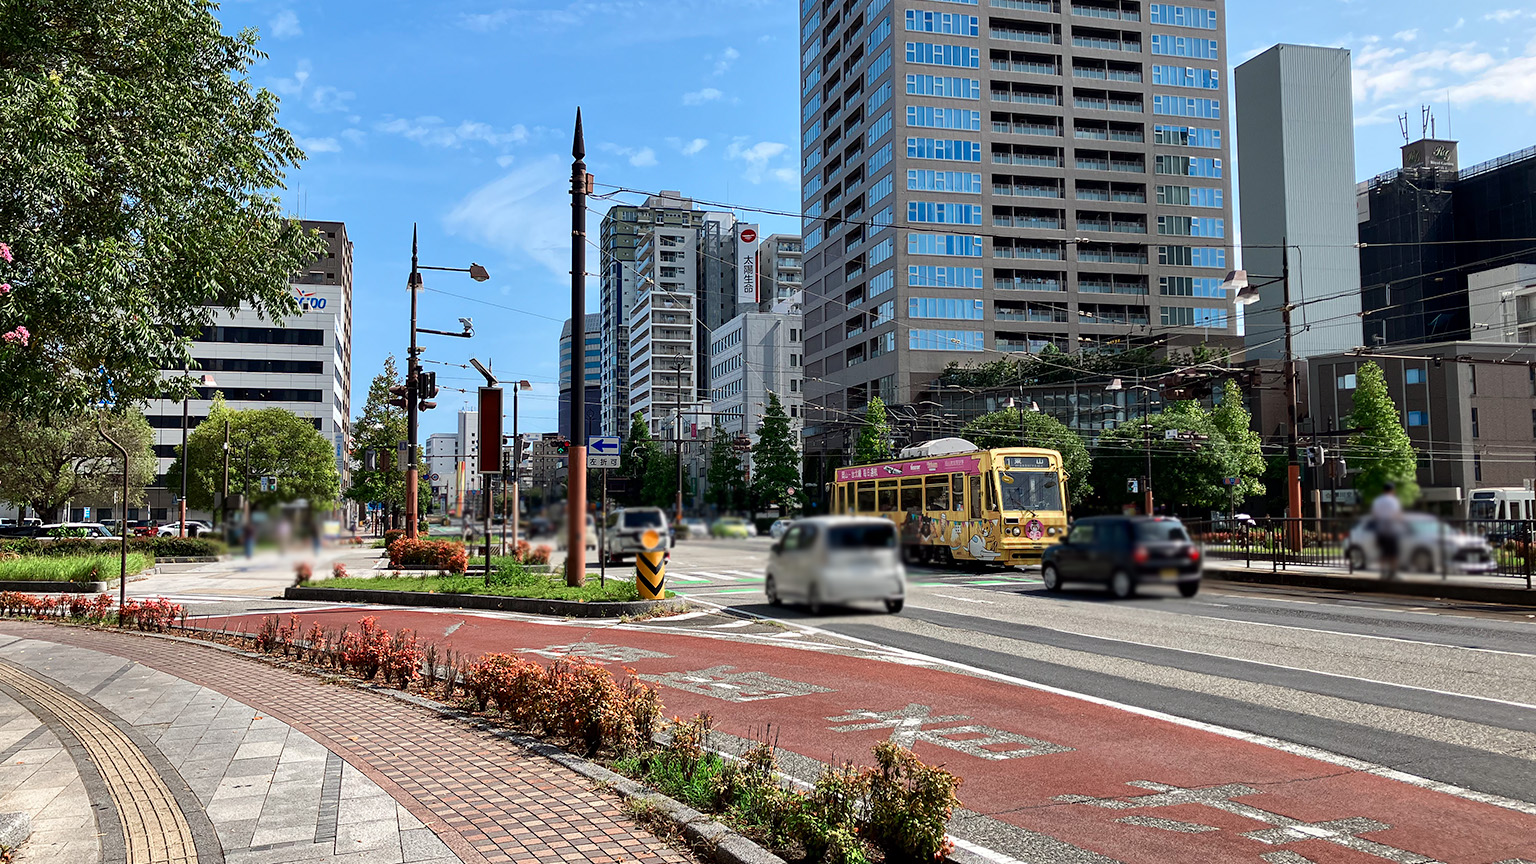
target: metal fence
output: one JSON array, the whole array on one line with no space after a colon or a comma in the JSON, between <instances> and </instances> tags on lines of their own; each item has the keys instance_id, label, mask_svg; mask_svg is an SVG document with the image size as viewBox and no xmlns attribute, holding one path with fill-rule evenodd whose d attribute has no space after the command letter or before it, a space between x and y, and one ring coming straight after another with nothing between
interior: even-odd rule
<instances>
[{"instance_id":1,"label":"metal fence","mask_svg":"<svg viewBox=\"0 0 1536 864\"><path fill-rule=\"evenodd\" d=\"M1275 572L1301 567L1333 568L1351 572L1375 572L1378 565L1372 532L1360 529L1360 518L1306 519L1262 518L1238 521L1224 520L1193 520L1184 522L1194 541L1200 545L1207 559L1240 562L1248 568L1267 566ZM1523 579L1529 589L1536 570L1536 521L1510 520L1445 520L1414 517L1402 535L1399 570L1446 576L1469 574ZM1486 541L1486 548L1474 540Z\"/></svg>"}]
</instances>

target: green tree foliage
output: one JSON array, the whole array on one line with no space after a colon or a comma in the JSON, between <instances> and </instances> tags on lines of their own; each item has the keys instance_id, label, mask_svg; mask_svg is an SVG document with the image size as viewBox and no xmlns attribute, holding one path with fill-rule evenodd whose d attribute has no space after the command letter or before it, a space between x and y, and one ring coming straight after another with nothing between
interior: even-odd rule
<instances>
[{"instance_id":1,"label":"green tree foliage","mask_svg":"<svg viewBox=\"0 0 1536 864\"><path fill-rule=\"evenodd\" d=\"M1094 485L1100 492L1100 500L1117 506L1140 501L1141 495L1128 492L1126 480L1146 476L1146 452L1150 447L1152 485L1156 505L1174 512L1194 513L1225 508L1229 500L1224 480L1234 463L1231 446L1210 415L1197 401L1173 403L1161 414L1151 415L1146 422L1150 429L1143 431L1141 422L1131 422L1102 434L1093 462ZM1206 436L1205 441L1165 440L1167 430Z\"/></svg>"},{"instance_id":2,"label":"green tree foliage","mask_svg":"<svg viewBox=\"0 0 1536 864\"><path fill-rule=\"evenodd\" d=\"M1049 415L1041 412L1010 408L982 416L965 427L959 435L983 449L1020 446L1053 449L1062 455L1064 467L1068 475L1067 485L1071 506L1079 506L1094 491L1091 480L1092 460L1081 436Z\"/></svg>"},{"instance_id":3,"label":"green tree foliage","mask_svg":"<svg viewBox=\"0 0 1536 864\"><path fill-rule=\"evenodd\" d=\"M324 241L286 216L273 191L305 156L277 121L278 98L249 82L250 66L262 59L253 29L226 37L210 0L52 0L4 4L0 17L0 127L8 131L0 157L0 242L8 243L16 259L3 273L13 290L0 301L0 329L28 328L29 343L0 345L0 409L19 417L81 410L109 384L120 403L161 397L167 386L160 371L190 366L189 338L214 320L212 306L243 306L276 319L298 312L289 279L324 252ZM176 396L191 392L189 378L169 383Z\"/></svg>"},{"instance_id":4,"label":"green tree foliage","mask_svg":"<svg viewBox=\"0 0 1536 864\"><path fill-rule=\"evenodd\" d=\"M632 505L648 503L645 493L646 480L654 465L661 457L660 447L650 434L649 428L641 412L633 412L629 434L623 444L622 472L626 480L626 503Z\"/></svg>"},{"instance_id":5,"label":"green tree foliage","mask_svg":"<svg viewBox=\"0 0 1536 864\"><path fill-rule=\"evenodd\" d=\"M225 421L229 421L230 435L229 487L231 494L246 495L253 509L263 510L304 498L317 510L333 505L339 495L339 480L333 446L309 421L281 408L238 411L229 410L220 394L216 394L208 416L189 436L187 462L191 467L188 479L188 500L191 508L213 510L222 476ZM167 473L167 483L173 488L179 488L182 461L180 456ZM263 492L260 488L261 477L276 477L277 489Z\"/></svg>"},{"instance_id":6,"label":"green tree foliage","mask_svg":"<svg viewBox=\"0 0 1536 864\"><path fill-rule=\"evenodd\" d=\"M867 464L888 461L894 458L891 446L891 431L884 402L880 397L871 397L865 409L864 422L855 444L854 464Z\"/></svg>"},{"instance_id":7,"label":"green tree foliage","mask_svg":"<svg viewBox=\"0 0 1536 864\"><path fill-rule=\"evenodd\" d=\"M744 506L744 468L740 456L735 452L734 437L727 434L718 416L714 421L713 434L710 445L710 460L707 471L708 488L706 492L707 501L724 510L734 510Z\"/></svg>"},{"instance_id":8,"label":"green tree foliage","mask_svg":"<svg viewBox=\"0 0 1536 864\"><path fill-rule=\"evenodd\" d=\"M1172 351L1160 355L1158 346L1139 346L1117 351L1105 350L1088 350L1067 354L1049 346L1038 354L996 360L969 366L951 362L937 383L975 390L1014 388L1025 386L1071 383L1087 377L1127 377L1139 374L1145 377L1164 373L1175 368L1210 363L1224 363L1229 355L1226 350L1200 344L1182 352Z\"/></svg>"},{"instance_id":9,"label":"green tree foliage","mask_svg":"<svg viewBox=\"0 0 1536 864\"><path fill-rule=\"evenodd\" d=\"M402 383L393 355L386 357L383 371L372 379L363 412L353 424L353 447L351 461L351 483L343 496L360 504L380 503L388 510L406 507L405 473L398 461L400 448L408 439L407 410L389 405L391 387ZM431 486L425 461L418 452L418 513L426 513L432 501ZM376 467L372 470L367 469L366 454L371 450L376 454Z\"/></svg>"},{"instance_id":10,"label":"green tree foliage","mask_svg":"<svg viewBox=\"0 0 1536 864\"><path fill-rule=\"evenodd\" d=\"M30 506L44 521L58 521L61 508L70 501L105 501L122 488L122 457L118 450L100 435L97 412L85 412L47 422L35 418L1 417L6 431L0 438L0 499L18 506ZM153 431L141 413L106 414L105 427L116 441L126 447L130 455L129 489L133 505L143 502L143 490L157 475L157 462L153 450Z\"/></svg>"},{"instance_id":11,"label":"green tree foliage","mask_svg":"<svg viewBox=\"0 0 1536 864\"><path fill-rule=\"evenodd\" d=\"M1221 401L1211 413L1212 422L1229 443L1233 463L1227 476L1239 478L1238 486L1229 492L1236 503L1240 503L1252 495L1263 495L1265 491L1264 476L1268 467L1263 453L1261 436L1251 429L1251 413L1243 406L1241 390L1235 382L1229 379L1223 385Z\"/></svg>"},{"instance_id":12,"label":"green tree foliage","mask_svg":"<svg viewBox=\"0 0 1536 864\"><path fill-rule=\"evenodd\" d=\"M1355 474L1354 485L1366 502L1381 494L1384 483L1391 482L1396 485L1396 494L1406 506L1419 498L1419 487L1416 480L1417 463L1412 443L1403 426L1400 411L1388 392L1382 370L1375 362L1368 362L1358 369L1353 408L1348 420L1348 427L1363 430L1349 438L1345 456L1349 467Z\"/></svg>"},{"instance_id":13,"label":"green tree foliage","mask_svg":"<svg viewBox=\"0 0 1536 864\"><path fill-rule=\"evenodd\" d=\"M787 513L799 511L806 501L800 472L801 458L790 429L789 419L776 393L770 392L768 404L758 429L758 441L753 448L754 475L753 479L754 497L761 503L778 505Z\"/></svg>"}]
</instances>

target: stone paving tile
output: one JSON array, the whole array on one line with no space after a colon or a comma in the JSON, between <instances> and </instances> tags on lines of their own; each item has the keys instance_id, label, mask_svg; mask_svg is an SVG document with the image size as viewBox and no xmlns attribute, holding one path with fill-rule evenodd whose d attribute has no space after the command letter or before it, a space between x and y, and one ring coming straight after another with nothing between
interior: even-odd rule
<instances>
[{"instance_id":1,"label":"stone paving tile","mask_svg":"<svg viewBox=\"0 0 1536 864\"><path fill-rule=\"evenodd\" d=\"M36 655L60 655L59 643L128 659L222 694L225 702L213 705L194 697L170 725L198 722L212 729L250 727L257 716L277 719L295 730L284 740L273 777L284 776L283 787L321 777L328 749L346 759L340 795L342 802L377 796L367 786L387 792L427 829L425 834L399 817L338 825L336 842L260 850L267 838L314 839L314 820L302 837L297 805L265 806L280 794L274 781L255 825L246 819L222 823L220 834L236 837L251 829L250 849L226 853L228 864L321 860L351 864L392 864L447 861L553 864L569 861L686 862L693 860L632 822L616 801L593 790L583 777L509 743L439 718L435 713L364 691L333 685L213 649L123 634L0 621L0 633L56 643ZM190 782L205 802L214 799L228 766ZM199 742L180 765L216 762L215 748ZM369 846L387 824L395 827L394 845L350 851L347 845ZM237 751L270 752L259 739L241 743ZM14 646L2 646L0 653L14 657Z\"/></svg>"}]
</instances>

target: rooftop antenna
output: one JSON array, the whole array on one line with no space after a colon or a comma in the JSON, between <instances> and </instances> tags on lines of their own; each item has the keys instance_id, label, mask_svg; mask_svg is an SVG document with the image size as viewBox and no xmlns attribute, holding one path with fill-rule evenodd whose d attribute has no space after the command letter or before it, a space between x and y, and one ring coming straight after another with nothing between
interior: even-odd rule
<instances>
[{"instance_id":1,"label":"rooftop antenna","mask_svg":"<svg viewBox=\"0 0 1536 864\"><path fill-rule=\"evenodd\" d=\"M1421 105L1421 137L1426 138L1430 137L1430 132L1432 121L1431 107L1428 105Z\"/></svg>"},{"instance_id":2,"label":"rooftop antenna","mask_svg":"<svg viewBox=\"0 0 1536 864\"><path fill-rule=\"evenodd\" d=\"M1409 128L1409 114L1405 112L1399 116L1400 130L1406 144L1410 143L1411 138Z\"/></svg>"}]
</instances>

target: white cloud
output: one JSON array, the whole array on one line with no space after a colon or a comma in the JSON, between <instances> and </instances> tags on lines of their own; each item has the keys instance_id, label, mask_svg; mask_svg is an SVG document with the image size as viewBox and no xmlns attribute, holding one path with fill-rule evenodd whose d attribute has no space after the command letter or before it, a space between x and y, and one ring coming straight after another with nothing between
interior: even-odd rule
<instances>
[{"instance_id":1,"label":"white cloud","mask_svg":"<svg viewBox=\"0 0 1536 864\"><path fill-rule=\"evenodd\" d=\"M684 105L695 106L704 104L708 102L719 100L723 95L721 91L715 88L705 88L701 90L683 94L682 100Z\"/></svg>"},{"instance_id":2,"label":"white cloud","mask_svg":"<svg viewBox=\"0 0 1536 864\"><path fill-rule=\"evenodd\" d=\"M340 152L342 148L337 140L333 137L317 138L309 138L295 137L295 143L308 154L331 152Z\"/></svg>"},{"instance_id":3,"label":"white cloud","mask_svg":"<svg viewBox=\"0 0 1536 864\"><path fill-rule=\"evenodd\" d=\"M1357 102L1367 102L1435 90L1443 92L1453 79L1477 73L1495 65L1495 59L1487 53L1462 48L1454 50L1439 48L1408 55L1403 49L1371 46L1357 53L1353 78L1354 95Z\"/></svg>"},{"instance_id":4,"label":"white cloud","mask_svg":"<svg viewBox=\"0 0 1536 864\"><path fill-rule=\"evenodd\" d=\"M505 168L511 165L515 161L515 157L510 154L504 154L496 158L498 159L496 161L499 167Z\"/></svg>"},{"instance_id":5,"label":"white cloud","mask_svg":"<svg viewBox=\"0 0 1536 864\"><path fill-rule=\"evenodd\" d=\"M708 139L702 138L696 138L686 141L679 138L671 137L666 139L668 144L686 156L693 156L705 149L710 143Z\"/></svg>"},{"instance_id":6,"label":"white cloud","mask_svg":"<svg viewBox=\"0 0 1536 864\"><path fill-rule=\"evenodd\" d=\"M749 182L760 183L768 170L770 162L788 151L788 146L782 143L766 141L748 145L749 138L738 137L727 147L726 158L732 160L739 160L747 163L743 175Z\"/></svg>"},{"instance_id":7,"label":"white cloud","mask_svg":"<svg viewBox=\"0 0 1536 864\"><path fill-rule=\"evenodd\" d=\"M649 147L636 148L628 146L615 144L610 142L603 142L598 145L598 149L627 158L629 164L635 167L650 167L657 164L655 151Z\"/></svg>"},{"instance_id":8,"label":"white cloud","mask_svg":"<svg viewBox=\"0 0 1536 864\"><path fill-rule=\"evenodd\" d=\"M285 9L278 12L271 21L269 27L272 36L279 39L290 38L302 35L302 29L298 17L295 12L290 9Z\"/></svg>"},{"instance_id":9,"label":"white cloud","mask_svg":"<svg viewBox=\"0 0 1536 864\"><path fill-rule=\"evenodd\" d=\"M726 47L715 60L713 75L717 77L725 74L736 60L740 58L740 53L734 47Z\"/></svg>"},{"instance_id":10,"label":"white cloud","mask_svg":"<svg viewBox=\"0 0 1536 864\"><path fill-rule=\"evenodd\" d=\"M1496 22L1502 24L1519 18L1526 14L1523 10L1515 9L1501 9L1485 14L1482 18L1483 20Z\"/></svg>"},{"instance_id":11,"label":"white cloud","mask_svg":"<svg viewBox=\"0 0 1536 864\"><path fill-rule=\"evenodd\" d=\"M355 128L349 128L341 131L339 134L354 145L362 143L366 137L366 133L359 129Z\"/></svg>"},{"instance_id":12,"label":"white cloud","mask_svg":"<svg viewBox=\"0 0 1536 864\"><path fill-rule=\"evenodd\" d=\"M311 74L313 64L307 59L301 59L297 62L294 74L291 78L279 78L271 81L272 89L282 96L297 96L302 93Z\"/></svg>"},{"instance_id":13,"label":"white cloud","mask_svg":"<svg viewBox=\"0 0 1536 864\"><path fill-rule=\"evenodd\" d=\"M422 116L414 119L394 118L376 125L378 131L399 135L427 146L455 149L471 143L481 143L496 147L504 147L528 140L528 129L520 123L504 131L498 131L487 124L476 121L463 121L456 125L450 126L441 118L433 116Z\"/></svg>"},{"instance_id":14,"label":"white cloud","mask_svg":"<svg viewBox=\"0 0 1536 864\"><path fill-rule=\"evenodd\" d=\"M1396 32L1393 36L1394 39L1405 42L1411 42L1418 38L1418 29L1408 29Z\"/></svg>"},{"instance_id":15,"label":"white cloud","mask_svg":"<svg viewBox=\"0 0 1536 864\"><path fill-rule=\"evenodd\" d=\"M513 254L529 258L558 276L567 277L570 267L570 233L567 162L556 156L547 156L518 168L469 194L445 218L445 227L451 233L465 235Z\"/></svg>"},{"instance_id":16,"label":"white cloud","mask_svg":"<svg viewBox=\"0 0 1536 864\"><path fill-rule=\"evenodd\" d=\"M269 83L272 90L284 97L296 100L302 100L311 110L321 113L338 112L348 110L348 104L356 95L350 91L345 91L330 85L322 85L310 86L314 66L309 59L301 59L296 63L294 74L290 77L272 79ZM353 118L354 123L359 121Z\"/></svg>"}]
</instances>

